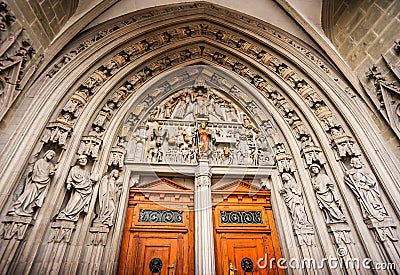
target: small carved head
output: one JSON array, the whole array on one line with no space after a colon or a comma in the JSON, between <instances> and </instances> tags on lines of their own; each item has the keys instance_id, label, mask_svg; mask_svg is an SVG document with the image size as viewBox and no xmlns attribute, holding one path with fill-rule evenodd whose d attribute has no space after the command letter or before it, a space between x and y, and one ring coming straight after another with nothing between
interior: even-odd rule
<instances>
[{"instance_id":1,"label":"small carved head","mask_svg":"<svg viewBox=\"0 0 400 275\"><path fill-rule=\"evenodd\" d=\"M361 159L357 156L355 157L353 157L350 162L350 166L356 169L361 169L363 165L362 164Z\"/></svg>"},{"instance_id":2,"label":"small carved head","mask_svg":"<svg viewBox=\"0 0 400 275\"><path fill-rule=\"evenodd\" d=\"M87 156L82 154L83 155L79 155L77 159L77 161L79 165L84 166L86 165L88 160L87 161Z\"/></svg>"},{"instance_id":3,"label":"small carved head","mask_svg":"<svg viewBox=\"0 0 400 275\"><path fill-rule=\"evenodd\" d=\"M320 165L314 163L309 166L310 168L311 173L315 174L315 175L319 173L321 169Z\"/></svg>"},{"instance_id":4,"label":"small carved head","mask_svg":"<svg viewBox=\"0 0 400 275\"><path fill-rule=\"evenodd\" d=\"M113 169L110 173L110 176L115 178L116 179L120 178L119 177L119 171L117 169Z\"/></svg>"},{"instance_id":5,"label":"small carved head","mask_svg":"<svg viewBox=\"0 0 400 275\"><path fill-rule=\"evenodd\" d=\"M49 160L50 160L56 155L55 151L51 150L47 150L44 154L43 158Z\"/></svg>"}]
</instances>

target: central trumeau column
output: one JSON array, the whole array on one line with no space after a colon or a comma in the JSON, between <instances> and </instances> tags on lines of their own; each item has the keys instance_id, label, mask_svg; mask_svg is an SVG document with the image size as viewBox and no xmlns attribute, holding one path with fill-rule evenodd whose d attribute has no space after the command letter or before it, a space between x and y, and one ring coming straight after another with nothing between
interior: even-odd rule
<instances>
[{"instance_id":1,"label":"central trumeau column","mask_svg":"<svg viewBox=\"0 0 400 275\"><path fill-rule=\"evenodd\" d=\"M200 275L204 275L215 274L214 243L213 233L212 214L211 183L211 173L208 158L200 158L195 177L195 194L194 198L195 216L195 274Z\"/></svg>"}]
</instances>

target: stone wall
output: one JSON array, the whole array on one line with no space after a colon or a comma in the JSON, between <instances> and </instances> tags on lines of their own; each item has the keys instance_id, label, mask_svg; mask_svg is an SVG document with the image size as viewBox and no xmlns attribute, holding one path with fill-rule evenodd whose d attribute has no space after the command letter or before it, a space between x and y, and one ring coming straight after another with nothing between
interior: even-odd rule
<instances>
[{"instance_id":1,"label":"stone wall","mask_svg":"<svg viewBox=\"0 0 400 275\"><path fill-rule=\"evenodd\" d=\"M399 29L400 23L400 1L390 0L338 0L331 3L333 17L331 23L332 33L327 32L327 35L331 35L331 39L340 53L359 78L369 97L375 106L375 112L371 117L376 117L380 113L384 119L391 126L390 128L380 119L374 119L381 132L381 134L390 145L393 140L393 130L400 138L400 96L398 96L400 89L400 33Z\"/></svg>"},{"instance_id":2,"label":"stone wall","mask_svg":"<svg viewBox=\"0 0 400 275\"><path fill-rule=\"evenodd\" d=\"M399 26L400 24L400 2L392 0L367 0L363 1L357 0L339 0L334 2L333 42L341 54L350 66L357 74L363 80L366 70L373 64L383 65L382 69L387 67L380 63L382 60L381 54L384 54L391 62L400 63L399 55L393 48L395 40L400 38Z\"/></svg>"},{"instance_id":3,"label":"stone wall","mask_svg":"<svg viewBox=\"0 0 400 275\"><path fill-rule=\"evenodd\" d=\"M48 46L53 39L59 32L64 25L75 10L79 1L61 0L38 0L34 1L22 0L17 1L11 0L7 0L5 1L18 19L20 24L25 28L28 33L33 34L31 36L36 49L37 53L42 53Z\"/></svg>"}]
</instances>

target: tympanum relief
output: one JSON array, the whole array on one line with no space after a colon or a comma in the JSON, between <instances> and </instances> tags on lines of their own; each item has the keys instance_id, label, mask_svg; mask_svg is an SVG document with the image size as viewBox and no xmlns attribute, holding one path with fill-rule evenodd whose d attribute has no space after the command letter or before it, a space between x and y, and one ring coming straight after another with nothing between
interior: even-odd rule
<instances>
[{"instance_id":1,"label":"tympanum relief","mask_svg":"<svg viewBox=\"0 0 400 275\"><path fill-rule=\"evenodd\" d=\"M133 136L135 143L133 159L138 162L189 164L196 164L199 157L208 157L212 165L239 165L262 166L273 164L272 152L265 135L257 128L248 115L241 111L238 106L216 89L205 85L205 83L198 79L195 87L181 89L173 94L152 110L147 121L138 126L136 132Z\"/></svg>"}]
</instances>

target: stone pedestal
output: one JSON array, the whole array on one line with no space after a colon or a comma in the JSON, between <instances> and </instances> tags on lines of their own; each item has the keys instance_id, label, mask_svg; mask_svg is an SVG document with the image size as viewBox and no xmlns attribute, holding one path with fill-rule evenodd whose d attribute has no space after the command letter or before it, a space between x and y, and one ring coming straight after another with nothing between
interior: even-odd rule
<instances>
[{"instance_id":1,"label":"stone pedestal","mask_svg":"<svg viewBox=\"0 0 400 275\"><path fill-rule=\"evenodd\" d=\"M10 216L5 216L0 226L0 274L5 274L9 271L11 266L14 265L14 260L20 249L20 246L23 245L25 239L25 235L29 226L34 224L32 217Z\"/></svg>"},{"instance_id":2,"label":"stone pedestal","mask_svg":"<svg viewBox=\"0 0 400 275\"><path fill-rule=\"evenodd\" d=\"M195 194L194 198L195 220L195 275L210 275L215 274L214 240L213 233L212 210L211 187L211 174L207 159L200 159L198 168L197 169L195 177Z\"/></svg>"}]
</instances>

